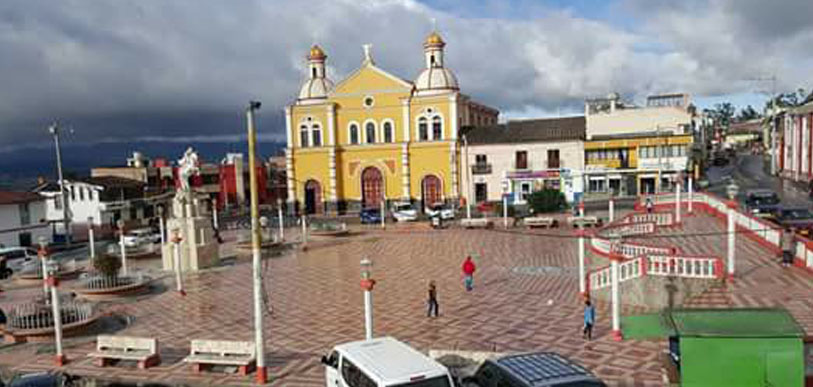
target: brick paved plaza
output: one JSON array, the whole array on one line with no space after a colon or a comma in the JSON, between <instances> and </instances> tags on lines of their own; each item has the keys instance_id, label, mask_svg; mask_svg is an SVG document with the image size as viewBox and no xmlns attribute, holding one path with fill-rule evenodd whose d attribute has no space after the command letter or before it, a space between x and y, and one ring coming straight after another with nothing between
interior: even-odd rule
<instances>
[{"instance_id":1,"label":"brick paved plaza","mask_svg":"<svg viewBox=\"0 0 813 387\"><path fill-rule=\"evenodd\" d=\"M435 230L392 227L385 231L369 228L356 236L312 244L307 252L292 250L266 261L265 279L274 313L266 321L269 372L274 386L324 386L324 372L318 359L335 344L363 338L363 304L359 281L359 261L366 256L374 261L373 277L379 282L374 292L375 335L392 335L421 349L454 349L513 351L553 350L578 361L612 385L659 385L660 377L659 353L667 347L663 341L613 341L610 336L609 303L599 301L594 341L588 343L581 338L582 306L577 287L577 251L571 228L535 231ZM119 367L97 368L86 355L94 349L93 338L73 339L66 343L69 373L192 384L251 385L254 375L246 377L216 373L192 374L191 367L179 361L187 354L190 338L252 340L251 266L245 254L234 265L187 277L187 297L168 291L129 302L103 305L103 311L131 317L132 323L119 334L158 337L161 347L162 365L147 370ZM737 278L733 285L719 284L688 302L696 306L783 306L792 313L808 334L813 334L813 274L798 268L781 268L772 253L750 239L740 236L737 243ZM680 246L686 253L725 256L723 235L703 236L698 234L723 231L723 223L700 214L685 219L683 227L666 231L660 235L693 234L654 239L653 243ZM22 344L0 350L0 363L16 370L52 369L53 359L41 344ZM461 285L460 266L465 254L474 254L478 267L474 292L466 293ZM432 320L425 317L426 288L429 280L437 281L441 317ZM5 307L42 291L39 287L7 291L0 300ZM645 312L644 308L623 306L623 314ZM590 256L593 265L606 261ZM171 289L172 277L161 280Z\"/></svg>"}]
</instances>

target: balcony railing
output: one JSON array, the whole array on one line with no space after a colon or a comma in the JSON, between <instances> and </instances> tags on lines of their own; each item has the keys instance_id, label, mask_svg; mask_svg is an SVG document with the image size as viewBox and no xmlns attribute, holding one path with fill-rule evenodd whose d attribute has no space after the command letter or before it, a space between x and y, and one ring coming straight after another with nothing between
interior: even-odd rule
<instances>
[{"instance_id":1,"label":"balcony railing","mask_svg":"<svg viewBox=\"0 0 813 387\"><path fill-rule=\"evenodd\" d=\"M472 174L488 174L492 173L492 165L489 163L476 163L471 166L472 170Z\"/></svg>"}]
</instances>

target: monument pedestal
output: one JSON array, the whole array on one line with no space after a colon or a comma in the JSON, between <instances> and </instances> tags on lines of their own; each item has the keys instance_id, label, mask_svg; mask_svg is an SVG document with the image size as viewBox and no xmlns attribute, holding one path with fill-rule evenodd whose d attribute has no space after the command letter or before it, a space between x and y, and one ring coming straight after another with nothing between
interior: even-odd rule
<instances>
[{"instance_id":1,"label":"monument pedestal","mask_svg":"<svg viewBox=\"0 0 813 387\"><path fill-rule=\"evenodd\" d=\"M205 211L201 211L200 201L194 200L191 204L186 200L187 205L176 201L172 217L167 222L167 242L162 246L163 256L163 269L169 271L175 271L175 245L173 241L176 229L181 237L180 248L180 265L181 271L197 271L209 267L216 266L220 263L219 246L209 217L203 216Z\"/></svg>"}]
</instances>

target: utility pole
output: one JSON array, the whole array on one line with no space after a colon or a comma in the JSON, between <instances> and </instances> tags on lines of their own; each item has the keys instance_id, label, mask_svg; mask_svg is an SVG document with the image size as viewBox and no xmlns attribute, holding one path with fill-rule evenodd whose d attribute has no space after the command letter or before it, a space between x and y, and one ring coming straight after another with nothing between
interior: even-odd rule
<instances>
[{"instance_id":1,"label":"utility pole","mask_svg":"<svg viewBox=\"0 0 813 387\"><path fill-rule=\"evenodd\" d=\"M248 154L249 160L251 223L253 276L254 314L256 357L256 383L261 384L267 383L267 371L265 362L262 301L261 250L261 240L259 220L259 210L257 180L257 170L255 165L256 151L256 131L254 119L254 112L260 108L261 103L257 101L250 101L246 111L248 130Z\"/></svg>"},{"instance_id":2,"label":"utility pole","mask_svg":"<svg viewBox=\"0 0 813 387\"><path fill-rule=\"evenodd\" d=\"M462 137L464 145L464 152L466 175L466 192L468 197L466 201L466 209L467 219L471 220L471 202L473 196L471 190L471 170L469 164L468 145L467 138L464 134Z\"/></svg>"},{"instance_id":3,"label":"utility pole","mask_svg":"<svg viewBox=\"0 0 813 387\"><path fill-rule=\"evenodd\" d=\"M64 180L61 157L61 151L59 139L60 128L55 122L49 127L49 131L53 136L55 145L57 168L60 190L60 198L62 202L63 220L63 224L65 231L65 242L67 247L70 247L71 243L72 235L70 221L68 204Z\"/></svg>"}]
</instances>

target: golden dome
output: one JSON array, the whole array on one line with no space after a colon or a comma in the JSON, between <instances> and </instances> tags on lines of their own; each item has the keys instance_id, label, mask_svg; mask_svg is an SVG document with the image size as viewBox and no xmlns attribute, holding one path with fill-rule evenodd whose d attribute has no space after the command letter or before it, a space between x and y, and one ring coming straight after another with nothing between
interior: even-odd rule
<instances>
[{"instance_id":1,"label":"golden dome","mask_svg":"<svg viewBox=\"0 0 813 387\"><path fill-rule=\"evenodd\" d=\"M429 36L425 39L424 46L443 46L446 44L438 33L433 31Z\"/></svg>"},{"instance_id":2,"label":"golden dome","mask_svg":"<svg viewBox=\"0 0 813 387\"><path fill-rule=\"evenodd\" d=\"M308 59L313 60L325 59L327 57L323 50L317 45L315 43L311 48L309 54Z\"/></svg>"}]
</instances>

